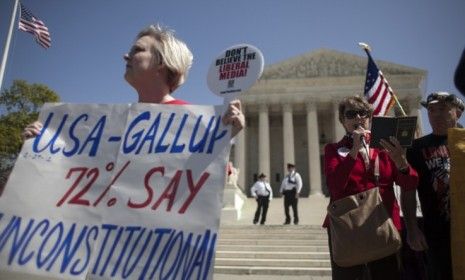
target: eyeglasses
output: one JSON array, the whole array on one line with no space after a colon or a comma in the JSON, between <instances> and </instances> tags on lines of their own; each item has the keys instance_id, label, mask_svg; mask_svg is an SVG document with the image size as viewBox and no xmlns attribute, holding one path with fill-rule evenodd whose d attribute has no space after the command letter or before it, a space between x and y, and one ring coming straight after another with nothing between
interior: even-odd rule
<instances>
[{"instance_id":1,"label":"eyeglasses","mask_svg":"<svg viewBox=\"0 0 465 280\"><path fill-rule=\"evenodd\" d=\"M352 119L356 118L357 114L360 118L364 118L368 117L368 111L364 110L348 110L344 112L344 115L346 119Z\"/></svg>"}]
</instances>

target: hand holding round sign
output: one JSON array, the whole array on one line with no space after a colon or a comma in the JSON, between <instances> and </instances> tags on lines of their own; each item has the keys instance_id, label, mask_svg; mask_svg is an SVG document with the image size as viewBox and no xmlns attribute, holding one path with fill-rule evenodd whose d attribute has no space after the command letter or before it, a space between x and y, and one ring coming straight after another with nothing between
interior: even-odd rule
<instances>
[{"instance_id":1,"label":"hand holding round sign","mask_svg":"<svg viewBox=\"0 0 465 280\"><path fill-rule=\"evenodd\" d=\"M235 99L244 91L248 90L256 82L263 72L264 64L264 59L261 51L252 45L244 44L240 44L228 48L220 53L210 66L207 78L207 83L210 90L217 95L225 98L225 101Z\"/></svg>"}]
</instances>

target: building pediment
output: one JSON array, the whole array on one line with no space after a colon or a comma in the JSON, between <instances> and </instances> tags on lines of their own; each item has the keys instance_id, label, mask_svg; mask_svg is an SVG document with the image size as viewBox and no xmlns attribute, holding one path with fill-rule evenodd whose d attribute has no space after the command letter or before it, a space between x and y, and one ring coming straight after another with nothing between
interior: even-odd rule
<instances>
[{"instance_id":1,"label":"building pediment","mask_svg":"<svg viewBox=\"0 0 465 280\"><path fill-rule=\"evenodd\" d=\"M367 62L367 57L326 49L320 49L265 67L264 71L260 79L263 80L288 79L302 79L307 78L330 77L364 76L366 72ZM378 66L386 75L425 75L426 71L420 69L393 63L375 60Z\"/></svg>"}]
</instances>

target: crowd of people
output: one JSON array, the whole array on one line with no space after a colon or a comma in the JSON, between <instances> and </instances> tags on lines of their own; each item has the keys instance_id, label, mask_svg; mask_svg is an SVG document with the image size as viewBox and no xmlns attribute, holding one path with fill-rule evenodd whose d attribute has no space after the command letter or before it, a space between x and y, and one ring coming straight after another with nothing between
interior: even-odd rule
<instances>
[{"instance_id":1,"label":"crowd of people","mask_svg":"<svg viewBox=\"0 0 465 280\"><path fill-rule=\"evenodd\" d=\"M464 103L458 96L445 92L436 92L429 95L422 105L426 108L433 133L415 140L410 148L404 149L394 137L381 140L382 148L371 148L369 141L370 123L373 111L371 106L364 98L356 96L345 98L339 105L339 120L346 132L345 136L338 142L326 145L324 158L325 174L331 202L374 188L378 188L385 208L397 231L406 231L406 239L403 245L416 252L425 251L428 271L424 273L416 270L412 279L424 275L430 279L452 279L450 240L449 177L450 163L447 145L447 130L458 126L458 120L464 110ZM130 50L123 58L126 64L125 79L138 93L138 102L144 103L184 105L188 103L173 96L174 91L184 83L192 63L193 56L186 44L174 36L173 32L156 25L151 25L140 32ZM369 262L348 267L341 266L333 262L331 236L328 230L332 273L333 279L396 279L409 276L404 272L408 270L403 263L403 259L397 252ZM287 163L288 173L282 181L280 192L284 197L285 224L299 224L298 200L302 185L301 176L296 172L294 163ZM251 189L251 194L257 201L257 209L253 220L254 224L265 224L268 206L273 197L273 192L266 178L266 174L261 173ZM245 119L241 109L241 102L235 99L228 106L223 118L224 124L232 126L232 136L236 135L245 125ZM25 140L39 134L42 127L38 121L26 127L22 135ZM458 88L464 90L464 59L463 56L454 79ZM416 214L416 191L418 191L423 217L423 227L419 228ZM400 206L396 200L393 188L394 184L400 186L402 194ZM332 227L327 218L324 223L324 227ZM291 218L289 208L293 209L293 222ZM403 222L399 214L402 207L403 214Z\"/></svg>"},{"instance_id":2,"label":"crowd of people","mask_svg":"<svg viewBox=\"0 0 465 280\"><path fill-rule=\"evenodd\" d=\"M447 144L447 129L461 127L458 121L464 110L464 102L458 96L445 92L433 92L420 104L428 111L428 117L432 130L430 134L414 140L412 146L406 149L402 147L396 138L380 139L381 148L370 148L370 128L373 111L372 107L364 98L357 96L348 97L339 103L339 120L346 132L343 138L338 142L326 145L324 152L324 161L326 181L330 194L330 203L362 192L374 188L378 188L384 206L397 231L402 232L404 237L403 248L399 251L381 258L349 267L338 265L333 259L329 218L325 219L323 226L328 228L328 235L333 279L452 279L452 272L449 191L450 159ZM280 191L284 198L285 220L284 224L290 224L291 220L288 208L292 206L294 217L294 224L298 224L297 202L302 186L302 179L295 169L295 164L288 163L288 172L281 184ZM253 223L257 224L261 215L260 225L265 223L269 203L273 196L272 189L266 179L266 175L262 173L251 189L251 195L258 201ZM394 184L401 188L400 206L394 192ZM423 216L417 219L417 191ZM399 214L403 209L403 217Z\"/></svg>"},{"instance_id":3,"label":"crowd of people","mask_svg":"<svg viewBox=\"0 0 465 280\"><path fill-rule=\"evenodd\" d=\"M340 266L333 260L330 228L331 224L327 216L322 226L327 227L333 279L452 279L449 189L450 157L447 145L447 129L461 127L458 121L465 109L463 100L456 95L445 92L433 92L420 104L427 110L432 132L425 136L415 139L411 147L404 148L394 136L380 141L382 148L370 148L370 130L373 108L364 98L357 96L350 96L341 101L338 108L339 120L347 133L339 142L327 144L324 150L324 162L326 181L330 196L330 203L362 192L374 188L378 188L384 207L398 232L404 235L402 249L392 254L364 263L353 266ZM297 203L303 180L295 170L295 164L287 163L288 173L281 183L280 192L284 196L285 225L292 223L288 207L292 207L294 215L294 225L299 223ZM272 189L266 179L266 175L262 173L251 189L251 195L258 201L253 223L265 224L268 206L273 197ZM394 185L399 186L401 191L399 203L394 194ZM423 217L417 217L417 192Z\"/></svg>"},{"instance_id":4,"label":"crowd of people","mask_svg":"<svg viewBox=\"0 0 465 280\"><path fill-rule=\"evenodd\" d=\"M414 252L423 256L413 260L405 254L396 253L365 263L348 267L342 267L335 263L332 256L331 263L333 279L387 279L452 279L449 189L450 167L450 157L447 145L447 129L459 127L458 121L464 110L464 102L456 95L445 92L433 92L421 104L428 111L428 117L432 130L430 134L414 140L412 146L406 149L402 148L395 137L381 140L382 149L369 147L369 131L372 114L371 106L361 97L348 97L339 104L339 119L346 131L346 135L337 143L328 144L325 148L325 173L331 202L350 196L375 187L379 188L383 203L398 231L407 231L403 246ZM422 212L422 229L420 229L416 214L416 191L418 191ZM401 187L400 206L394 197L393 187L394 183ZM401 207L403 211L403 224L399 214ZM330 253L331 251L331 238L328 230ZM332 227L326 220L324 226ZM380 172L375 174L378 167Z\"/></svg>"},{"instance_id":5,"label":"crowd of people","mask_svg":"<svg viewBox=\"0 0 465 280\"><path fill-rule=\"evenodd\" d=\"M465 108L464 101L456 95L440 91L429 94L426 99L420 103L428 112L428 119L432 129L430 134L414 140L412 146L404 149L395 137L380 140L381 148L370 148L370 131L373 108L364 98L357 96L348 97L339 103L339 120L346 132L345 136L338 142L326 145L324 151L324 161L326 181L330 194L330 204L335 201L358 194L373 188L378 188L384 206L396 229L402 234L403 244L401 250L381 258L351 266L340 266L334 261L331 241L330 222L327 216L322 226L328 228L328 236L331 259L332 279L452 279L450 200L449 196L450 168L450 156L447 144L448 128L464 128L458 121ZM302 179L290 162L287 166L289 172L281 184L280 193L284 196L285 224L290 224L289 208L291 205L294 213L294 224L298 224L297 200L302 186ZM257 181L251 189L251 196L257 199L257 208L253 222L256 225L261 214L261 224L265 223L268 206L273 196L271 188L266 181L266 175L262 173ZM458 90L465 96L465 48L455 71L454 81ZM394 194L394 184L401 188L400 205ZM417 217L417 192L422 213L422 217Z\"/></svg>"}]
</instances>

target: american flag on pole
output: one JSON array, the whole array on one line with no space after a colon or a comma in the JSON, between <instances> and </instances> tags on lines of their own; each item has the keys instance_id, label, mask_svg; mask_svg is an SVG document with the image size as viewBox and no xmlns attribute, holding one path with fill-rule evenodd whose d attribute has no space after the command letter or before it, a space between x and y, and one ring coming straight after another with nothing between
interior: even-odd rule
<instances>
[{"instance_id":1,"label":"american flag on pole","mask_svg":"<svg viewBox=\"0 0 465 280\"><path fill-rule=\"evenodd\" d=\"M45 26L44 22L39 19L30 12L24 5L20 3L21 9L20 13L19 28L21 30L32 34L35 38L36 42L45 48L49 48L51 45L51 41L50 34L47 27Z\"/></svg>"},{"instance_id":2,"label":"american flag on pole","mask_svg":"<svg viewBox=\"0 0 465 280\"><path fill-rule=\"evenodd\" d=\"M365 86L364 91L365 97L369 103L373 105L374 110L373 115L378 116L378 115L382 116L386 115L386 114L393 105L395 101L393 97L393 92L387 81L384 77L382 73L378 68L376 64L372 58L369 51L366 48L365 50L368 56L368 62L366 76Z\"/></svg>"}]
</instances>

